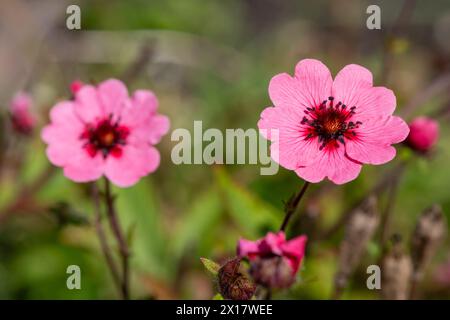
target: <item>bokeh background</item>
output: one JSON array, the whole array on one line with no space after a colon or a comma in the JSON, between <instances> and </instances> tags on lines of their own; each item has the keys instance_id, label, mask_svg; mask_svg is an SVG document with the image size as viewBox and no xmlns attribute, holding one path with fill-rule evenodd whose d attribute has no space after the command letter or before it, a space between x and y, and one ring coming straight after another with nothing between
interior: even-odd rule
<instances>
[{"instance_id":1,"label":"bokeh background","mask_svg":"<svg viewBox=\"0 0 450 320\"><path fill-rule=\"evenodd\" d=\"M356 63L366 66L373 72L376 84L392 88L397 96L397 113L410 120L417 115L430 115L440 122L440 139L431 156L421 157L398 145L398 158L383 167L364 167L358 179L341 187L324 181L308 191L299 216L310 219L295 219L287 235L310 234L307 254L299 280L291 290L278 293L275 297L294 299L328 299L331 295L343 227L324 237L316 236L336 223L343 215L401 160L408 162L398 188L393 209L392 231L401 234L406 248L420 213L435 202L450 216L450 125L450 2L443 0L414 2L405 9L403 1L286 1L266 0L64 1L24 1L0 0L0 96L2 133L0 159L0 299L115 299L117 295L101 252L93 223L93 208L88 186L67 181L60 169L52 168L45 156L39 129L48 122L48 110L58 101L70 97L69 84L76 79L95 83L111 77L123 79L131 90L144 87L153 90L160 100L160 112L171 117L171 128L193 129L193 120L203 120L203 128L255 128L262 109L270 104L267 89L270 78L280 72L293 73L295 64L302 58L321 59L334 74L347 64ZM283 202L301 187L302 181L292 172L281 168L276 176L260 176L258 165L173 165L170 156L174 144L168 134L158 146L162 156L160 169L131 188L116 189L119 217L128 235L132 251L132 297L139 299L211 299L216 291L214 282L200 263L200 256L222 261L234 255L237 241L240 237L255 239L278 228L283 218ZM450 298L450 253L448 240L439 247L420 289L423 299ZM38 118L38 125L31 135L23 136L8 129L8 104L17 91L27 91L33 98L33 112ZM381 253L377 232L342 298L349 299L379 299L379 292L366 289L366 266L377 262ZM66 286L66 268L74 263L82 269L82 290L68 290ZM70 31L65 27L67 5L80 5L82 30ZM382 30L368 30L366 9L371 3L381 6ZM388 191L380 194L380 212L386 204Z\"/></svg>"}]
</instances>

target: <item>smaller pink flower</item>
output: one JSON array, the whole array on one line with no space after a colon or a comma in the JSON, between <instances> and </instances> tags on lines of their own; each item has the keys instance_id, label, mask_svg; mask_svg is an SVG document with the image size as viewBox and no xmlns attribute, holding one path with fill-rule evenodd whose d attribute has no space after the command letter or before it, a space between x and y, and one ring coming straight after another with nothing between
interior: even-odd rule
<instances>
[{"instance_id":1,"label":"smaller pink flower","mask_svg":"<svg viewBox=\"0 0 450 320\"><path fill-rule=\"evenodd\" d=\"M305 248L307 240L306 236L302 235L287 241L284 232L281 231L277 233L268 232L265 237L256 241L251 241L244 239L240 239L237 248L237 255L241 257L246 257L251 261L260 258L264 259L268 258L279 257L285 258L291 268L293 276L297 272L305 254Z\"/></svg>"},{"instance_id":2,"label":"smaller pink flower","mask_svg":"<svg viewBox=\"0 0 450 320\"><path fill-rule=\"evenodd\" d=\"M74 80L70 85L70 90L73 95L74 95L85 85L82 81L78 80Z\"/></svg>"},{"instance_id":3,"label":"smaller pink flower","mask_svg":"<svg viewBox=\"0 0 450 320\"><path fill-rule=\"evenodd\" d=\"M94 181L105 175L114 184L121 187L127 187L137 183L139 179L156 170L160 162L160 154L154 146L169 131L169 118L157 113L158 101L153 92L146 90L137 90L130 97L126 87L122 81L114 79L109 79L96 86L85 84L75 93L73 100L59 102L52 109L50 114L51 123L42 130L42 138L48 145L46 152L51 163L64 169L64 173L66 177L76 182L85 182Z\"/></svg>"},{"instance_id":4,"label":"smaller pink flower","mask_svg":"<svg viewBox=\"0 0 450 320\"><path fill-rule=\"evenodd\" d=\"M430 118L423 116L421 116L416 118L409 124L410 132L407 138L406 142L408 146L417 151L424 153L430 150L434 146L438 139L439 135L439 126L438 122Z\"/></svg>"},{"instance_id":5,"label":"smaller pink flower","mask_svg":"<svg viewBox=\"0 0 450 320\"><path fill-rule=\"evenodd\" d=\"M15 95L10 104L11 118L14 130L19 133L24 134L29 134L34 128L36 123L36 119L34 115L29 111L32 106L32 101L31 97L27 94L23 92L20 92Z\"/></svg>"}]
</instances>

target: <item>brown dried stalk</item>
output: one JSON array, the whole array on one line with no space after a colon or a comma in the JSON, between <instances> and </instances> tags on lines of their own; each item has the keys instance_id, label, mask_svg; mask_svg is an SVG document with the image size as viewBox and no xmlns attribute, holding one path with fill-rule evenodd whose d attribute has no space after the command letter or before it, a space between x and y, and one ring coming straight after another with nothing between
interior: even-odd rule
<instances>
[{"instance_id":1,"label":"brown dried stalk","mask_svg":"<svg viewBox=\"0 0 450 320\"><path fill-rule=\"evenodd\" d=\"M338 271L335 276L335 287L333 297L335 299L339 299L347 285L350 276L360 261L363 254L364 254L367 244L372 237L379 223L379 215L377 209L377 202L375 197L371 196L358 208L353 212L346 226L345 235L340 248Z\"/></svg>"},{"instance_id":2,"label":"brown dried stalk","mask_svg":"<svg viewBox=\"0 0 450 320\"><path fill-rule=\"evenodd\" d=\"M439 246L445 237L446 233L446 222L440 206L435 204L423 212L419 219L414 232L412 240L412 249L411 253L412 257L414 274L413 274L410 298L415 299L417 294L417 287L423 277L427 267Z\"/></svg>"},{"instance_id":3,"label":"brown dried stalk","mask_svg":"<svg viewBox=\"0 0 450 320\"><path fill-rule=\"evenodd\" d=\"M403 247L399 238L395 237L393 240L393 245L389 253L382 259L382 279L381 294L383 299L388 300L406 300L409 296L411 279L413 271L412 262L410 256L404 253Z\"/></svg>"}]
</instances>

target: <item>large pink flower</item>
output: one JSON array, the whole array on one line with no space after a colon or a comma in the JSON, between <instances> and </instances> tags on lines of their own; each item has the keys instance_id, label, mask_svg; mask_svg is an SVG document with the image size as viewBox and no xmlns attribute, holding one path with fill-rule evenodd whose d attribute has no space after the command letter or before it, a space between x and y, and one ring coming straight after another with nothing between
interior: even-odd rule
<instances>
[{"instance_id":1,"label":"large pink flower","mask_svg":"<svg viewBox=\"0 0 450 320\"><path fill-rule=\"evenodd\" d=\"M326 177L337 184L342 184L357 178L364 163L376 165L386 163L395 157L396 151L392 144L399 143L407 137L409 129L406 123L400 118L392 115L396 105L396 98L392 91L384 87L373 87L371 72L363 67L355 64L345 66L333 80L328 68L318 60L306 59L298 63L293 77L285 73L277 75L270 80L269 94L274 106L263 110L258 126L262 134L272 141L270 156L282 166L295 172L304 179L310 182L319 182Z\"/></svg>"},{"instance_id":2,"label":"large pink flower","mask_svg":"<svg viewBox=\"0 0 450 320\"><path fill-rule=\"evenodd\" d=\"M241 257L246 257L251 261L257 258L271 258L275 256L281 257L287 260L293 275L297 272L305 253L305 248L307 240L307 237L303 235L292 239L288 241L286 240L284 232L281 231L277 233L270 232L263 238L256 241L251 241L244 239L240 239L237 248L237 255Z\"/></svg>"},{"instance_id":3,"label":"large pink flower","mask_svg":"<svg viewBox=\"0 0 450 320\"><path fill-rule=\"evenodd\" d=\"M47 151L48 158L54 165L63 167L65 176L74 181L79 182L93 181L104 175L113 183L122 187L132 186L142 177L154 171L159 166L160 158L159 152L153 147L169 129L169 121L167 117L156 113L158 102L152 91L138 90L130 97L124 84L120 80L111 79L100 83L97 87L90 85L85 85L75 92L73 101L62 101L53 107L50 114L51 123L42 130L42 138L48 144Z\"/></svg>"}]
</instances>

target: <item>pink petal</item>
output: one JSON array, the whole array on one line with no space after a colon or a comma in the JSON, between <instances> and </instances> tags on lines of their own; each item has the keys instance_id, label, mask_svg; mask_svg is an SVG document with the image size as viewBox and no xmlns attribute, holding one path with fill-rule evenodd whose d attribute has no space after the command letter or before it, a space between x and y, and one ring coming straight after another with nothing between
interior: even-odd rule
<instances>
[{"instance_id":1,"label":"pink petal","mask_svg":"<svg viewBox=\"0 0 450 320\"><path fill-rule=\"evenodd\" d=\"M50 112L50 117L51 123L46 128L54 126L58 126L61 132L63 140L66 135L75 137L80 135L84 129L84 125L74 111L75 105L72 101L64 101L60 102L53 107ZM47 133L46 132L45 127L42 133L42 138L47 144L55 140L60 140L61 136L57 136Z\"/></svg>"},{"instance_id":2,"label":"pink petal","mask_svg":"<svg viewBox=\"0 0 450 320\"><path fill-rule=\"evenodd\" d=\"M74 112L75 103L68 101L64 101L57 104L51 109L50 116L51 123L42 129L41 136L42 138L48 145L46 152L51 163L58 166L63 166L68 163L72 162L76 158L78 153L83 152L82 146L83 142L79 138L84 129L84 125Z\"/></svg>"},{"instance_id":3,"label":"pink petal","mask_svg":"<svg viewBox=\"0 0 450 320\"><path fill-rule=\"evenodd\" d=\"M269 85L269 94L272 101L276 107L290 107L303 109L320 105L323 100L330 96L332 84L332 78L329 70L324 64L317 60L310 59L300 60L296 67L294 78L285 73L280 74L272 78Z\"/></svg>"},{"instance_id":4,"label":"pink petal","mask_svg":"<svg viewBox=\"0 0 450 320\"><path fill-rule=\"evenodd\" d=\"M129 106L122 112L121 122L126 125L132 127L138 127L142 125L148 126L149 118L155 114L158 103L156 98L154 94L150 91L144 90L137 90L132 96Z\"/></svg>"},{"instance_id":5,"label":"pink petal","mask_svg":"<svg viewBox=\"0 0 450 320\"><path fill-rule=\"evenodd\" d=\"M263 110L258 126L261 133L272 140L271 151L271 157L276 162L287 169L294 170L301 166L305 166L314 162L319 154L319 144L316 138L305 140L304 126L301 122L303 115L299 109L288 107L283 108L275 107L270 107Z\"/></svg>"},{"instance_id":6,"label":"pink petal","mask_svg":"<svg viewBox=\"0 0 450 320\"><path fill-rule=\"evenodd\" d=\"M244 239L240 239L238 242L237 251L237 255L241 257L250 257L255 254L259 253L259 241L251 241Z\"/></svg>"},{"instance_id":7,"label":"pink petal","mask_svg":"<svg viewBox=\"0 0 450 320\"><path fill-rule=\"evenodd\" d=\"M128 99L128 91L124 83L119 80L113 79L109 79L104 81L98 85L98 95L100 100L102 104L105 115L109 115L112 114L118 117L121 115L121 112L126 103Z\"/></svg>"},{"instance_id":8,"label":"pink petal","mask_svg":"<svg viewBox=\"0 0 450 320\"><path fill-rule=\"evenodd\" d=\"M66 128L62 126L54 125L49 125L43 129L42 134L42 139L49 144L46 150L46 153L51 163L57 166L63 166L67 163L71 161L78 153L83 152L83 142L74 135Z\"/></svg>"},{"instance_id":9,"label":"pink petal","mask_svg":"<svg viewBox=\"0 0 450 320\"><path fill-rule=\"evenodd\" d=\"M163 115L156 115L151 118L150 124L151 130L151 131L148 138L151 144L158 144L161 139L169 130L170 126L170 122L168 117Z\"/></svg>"},{"instance_id":10,"label":"pink petal","mask_svg":"<svg viewBox=\"0 0 450 320\"><path fill-rule=\"evenodd\" d=\"M286 242L281 246L284 255L288 257L290 263L294 273L296 273L303 258L305 254L305 249L307 240L306 236L302 235L302 236L297 237Z\"/></svg>"},{"instance_id":11,"label":"pink petal","mask_svg":"<svg viewBox=\"0 0 450 320\"><path fill-rule=\"evenodd\" d=\"M132 104L123 115L123 123L131 128L132 128L129 140L131 144L138 144L143 142L147 142L151 144L155 144L159 142L163 136L167 133L170 127L170 122L167 116L156 114L156 109L158 105L158 102L155 96L151 91L143 90L137 90L134 94L132 100Z\"/></svg>"},{"instance_id":12,"label":"pink petal","mask_svg":"<svg viewBox=\"0 0 450 320\"><path fill-rule=\"evenodd\" d=\"M156 111L158 107L159 103L157 98L153 92L149 90L136 90L133 95L133 102L135 106L142 108L147 109L152 113Z\"/></svg>"},{"instance_id":13,"label":"pink petal","mask_svg":"<svg viewBox=\"0 0 450 320\"><path fill-rule=\"evenodd\" d=\"M281 246L285 241L285 236L284 232L272 233L274 232L269 232L262 240L259 245L259 249L260 253L265 254L271 254L282 255Z\"/></svg>"},{"instance_id":14,"label":"pink petal","mask_svg":"<svg viewBox=\"0 0 450 320\"><path fill-rule=\"evenodd\" d=\"M98 96L97 90L94 86L90 85L84 85L75 95L75 100L76 104L75 109L76 114L86 123L92 123L97 119L105 117L105 114Z\"/></svg>"},{"instance_id":15,"label":"pink petal","mask_svg":"<svg viewBox=\"0 0 450 320\"><path fill-rule=\"evenodd\" d=\"M349 107L356 106L358 107L358 102L362 91L372 87L372 73L367 69L361 66L355 64L351 64L344 67L337 75L333 83L332 94L337 102L341 102Z\"/></svg>"},{"instance_id":16,"label":"pink petal","mask_svg":"<svg viewBox=\"0 0 450 320\"><path fill-rule=\"evenodd\" d=\"M337 184L343 184L355 179L360 173L362 165L350 159L346 156L344 147L342 145L338 148L332 147L328 147L324 148L314 164L304 167L298 168L295 172L302 178L310 182L315 183L322 181L325 177Z\"/></svg>"},{"instance_id":17,"label":"pink petal","mask_svg":"<svg viewBox=\"0 0 450 320\"><path fill-rule=\"evenodd\" d=\"M103 170L104 160L99 152L95 157L91 157L85 150L80 150L80 152L75 153L68 163L67 161L64 166L64 175L68 178L76 182L87 182L94 181L100 178L103 174Z\"/></svg>"},{"instance_id":18,"label":"pink petal","mask_svg":"<svg viewBox=\"0 0 450 320\"><path fill-rule=\"evenodd\" d=\"M357 100L355 104L357 108L355 110L356 114L353 116L358 120L362 121L367 118L382 116L390 116L394 111L396 107L396 98L392 90L388 89L384 87L371 87L373 88L364 89L359 92Z\"/></svg>"},{"instance_id":19,"label":"pink petal","mask_svg":"<svg viewBox=\"0 0 450 320\"><path fill-rule=\"evenodd\" d=\"M107 158L105 168L105 175L111 182L120 187L128 187L133 185L138 182L139 179L148 174L156 170L160 162L160 156L158 151L154 147L146 145L136 146L128 145L123 148L122 154L119 158L111 156Z\"/></svg>"},{"instance_id":20,"label":"pink petal","mask_svg":"<svg viewBox=\"0 0 450 320\"><path fill-rule=\"evenodd\" d=\"M376 165L385 163L393 159L396 154L396 149L390 145L403 141L408 135L409 131L409 127L401 118L394 116L383 116L364 120L359 129L356 129L357 135L355 139L347 139L345 148L348 156L353 159L365 163L374 164Z\"/></svg>"}]
</instances>

